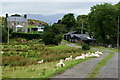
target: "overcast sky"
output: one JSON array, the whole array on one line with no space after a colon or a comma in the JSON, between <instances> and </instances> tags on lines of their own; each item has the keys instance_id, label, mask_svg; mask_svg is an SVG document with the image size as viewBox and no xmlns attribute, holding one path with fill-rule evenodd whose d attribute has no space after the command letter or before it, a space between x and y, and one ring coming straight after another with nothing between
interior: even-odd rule
<instances>
[{"instance_id":1,"label":"overcast sky","mask_svg":"<svg viewBox=\"0 0 120 80\"><path fill-rule=\"evenodd\" d=\"M11 14L19 13L20 14L34 14L49 15L64 13L64 14L69 13L70 13L70 12L78 15L81 14L88 14L90 11L90 7L95 6L93 5L100 4L106 2L113 4L115 4L119 2L119 0L1 0L0 9L0 14L1 12L0 17L2 14L2 16L6 14L6 13Z\"/></svg>"}]
</instances>

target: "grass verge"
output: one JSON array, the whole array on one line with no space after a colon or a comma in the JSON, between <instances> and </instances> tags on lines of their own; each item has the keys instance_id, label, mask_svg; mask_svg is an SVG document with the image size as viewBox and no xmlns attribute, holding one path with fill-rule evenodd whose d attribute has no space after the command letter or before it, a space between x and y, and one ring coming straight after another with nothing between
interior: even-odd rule
<instances>
[{"instance_id":1,"label":"grass verge","mask_svg":"<svg viewBox=\"0 0 120 80\"><path fill-rule=\"evenodd\" d=\"M114 51L119 52L120 52L120 50L114 48L110 48L102 47L92 47L94 48L105 49Z\"/></svg>"},{"instance_id":2,"label":"grass verge","mask_svg":"<svg viewBox=\"0 0 120 80\"><path fill-rule=\"evenodd\" d=\"M107 55L109 56L107 56L99 62L92 72L89 74L88 78L96 78L96 77L99 73L99 72L103 66L105 66L107 62L111 59L114 54L114 52L111 52Z\"/></svg>"},{"instance_id":3,"label":"grass verge","mask_svg":"<svg viewBox=\"0 0 120 80\"><path fill-rule=\"evenodd\" d=\"M75 65L80 63L86 60L90 59L91 58L87 58L83 60L78 60L74 61L76 60L66 61L64 62L66 66L61 68L58 68L58 70L55 66L59 61L52 62L48 62L41 64L27 66L19 67L20 66L14 67L8 67L10 66L4 67L3 78L49 78L57 74L62 72L63 71L72 67Z\"/></svg>"}]
</instances>

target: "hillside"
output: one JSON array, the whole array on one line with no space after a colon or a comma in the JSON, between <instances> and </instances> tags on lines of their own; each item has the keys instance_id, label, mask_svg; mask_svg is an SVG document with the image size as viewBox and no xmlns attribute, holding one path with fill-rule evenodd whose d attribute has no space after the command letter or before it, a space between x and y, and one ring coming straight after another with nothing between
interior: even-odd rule
<instances>
[{"instance_id":1,"label":"hillside","mask_svg":"<svg viewBox=\"0 0 120 80\"><path fill-rule=\"evenodd\" d=\"M28 26L32 26L43 25L48 25L48 23L41 21L33 19L28 19ZM0 17L0 21L2 22L2 27L4 25L5 17Z\"/></svg>"},{"instance_id":2,"label":"hillside","mask_svg":"<svg viewBox=\"0 0 120 80\"><path fill-rule=\"evenodd\" d=\"M28 24L29 26L33 26L42 25L40 26L45 25L49 25L45 22L33 19L28 19Z\"/></svg>"}]
</instances>

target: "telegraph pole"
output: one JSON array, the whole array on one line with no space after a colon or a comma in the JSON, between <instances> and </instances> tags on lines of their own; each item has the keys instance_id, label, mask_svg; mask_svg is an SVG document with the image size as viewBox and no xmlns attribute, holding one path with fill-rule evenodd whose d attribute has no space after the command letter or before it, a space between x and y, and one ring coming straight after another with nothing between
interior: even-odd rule
<instances>
[{"instance_id":1,"label":"telegraph pole","mask_svg":"<svg viewBox=\"0 0 120 80\"><path fill-rule=\"evenodd\" d=\"M82 25L81 34L83 34L83 19L81 18L82 22ZM81 38L82 46L83 44L83 40Z\"/></svg>"},{"instance_id":2,"label":"telegraph pole","mask_svg":"<svg viewBox=\"0 0 120 80\"><path fill-rule=\"evenodd\" d=\"M9 42L9 26L11 25L7 25L8 31L8 44ZM9 23L8 22L8 24L9 24Z\"/></svg>"},{"instance_id":3,"label":"telegraph pole","mask_svg":"<svg viewBox=\"0 0 120 80\"><path fill-rule=\"evenodd\" d=\"M118 26L117 37L117 49L119 49L119 15L118 17Z\"/></svg>"},{"instance_id":4,"label":"telegraph pole","mask_svg":"<svg viewBox=\"0 0 120 80\"><path fill-rule=\"evenodd\" d=\"M83 18L82 21L82 25L81 34L83 34Z\"/></svg>"}]
</instances>

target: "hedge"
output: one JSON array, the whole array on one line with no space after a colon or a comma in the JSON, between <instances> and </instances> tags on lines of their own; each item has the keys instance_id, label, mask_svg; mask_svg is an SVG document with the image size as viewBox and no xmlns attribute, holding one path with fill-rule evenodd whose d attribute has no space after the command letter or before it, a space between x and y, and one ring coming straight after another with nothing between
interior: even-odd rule
<instances>
[{"instance_id":1,"label":"hedge","mask_svg":"<svg viewBox=\"0 0 120 80\"><path fill-rule=\"evenodd\" d=\"M42 37L42 33L24 33L18 32L14 32L11 34L11 38L19 38L32 39L41 39Z\"/></svg>"}]
</instances>

